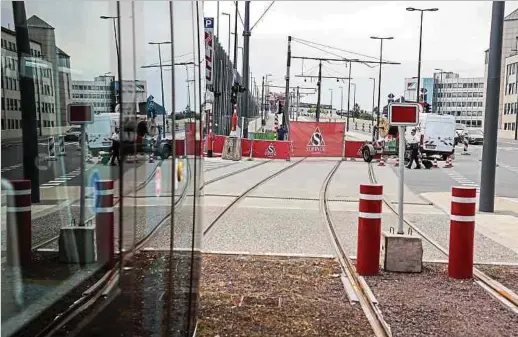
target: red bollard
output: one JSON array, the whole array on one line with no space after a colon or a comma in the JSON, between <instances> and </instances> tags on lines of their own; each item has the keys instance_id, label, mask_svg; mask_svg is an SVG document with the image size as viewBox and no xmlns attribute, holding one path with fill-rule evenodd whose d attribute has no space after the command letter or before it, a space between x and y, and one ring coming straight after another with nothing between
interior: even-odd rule
<instances>
[{"instance_id":1,"label":"red bollard","mask_svg":"<svg viewBox=\"0 0 518 337\"><path fill-rule=\"evenodd\" d=\"M362 184L360 187L360 195L358 221L357 261L356 265L357 271L360 275L378 275L379 269L381 234L382 202L383 198L383 186L375 184Z\"/></svg>"},{"instance_id":2,"label":"red bollard","mask_svg":"<svg viewBox=\"0 0 518 337\"><path fill-rule=\"evenodd\" d=\"M114 184L113 180L99 180L96 183L96 229L97 255L97 259L100 264L106 264L108 269L114 266L114 239L114 195Z\"/></svg>"},{"instance_id":3,"label":"red bollard","mask_svg":"<svg viewBox=\"0 0 518 337\"><path fill-rule=\"evenodd\" d=\"M7 236L6 240L7 244L7 264L13 266L20 266L30 264L32 260L31 203L31 180L11 180L12 189L7 191L7 214L6 225Z\"/></svg>"},{"instance_id":4,"label":"red bollard","mask_svg":"<svg viewBox=\"0 0 518 337\"><path fill-rule=\"evenodd\" d=\"M450 277L457 279L468 279L473 277L474 241L475 222L476 200L476 189L469 187L452 187L452 198L451 205L450 228L449 251L448 262L448 273Z\"/></svg>"}]
</instances>

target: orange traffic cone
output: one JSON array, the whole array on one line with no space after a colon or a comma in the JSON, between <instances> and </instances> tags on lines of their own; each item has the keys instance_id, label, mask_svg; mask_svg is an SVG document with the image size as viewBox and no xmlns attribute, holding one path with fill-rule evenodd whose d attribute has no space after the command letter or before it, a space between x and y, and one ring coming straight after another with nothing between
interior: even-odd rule
<instances>
[{"instance_id":1,"label":"orange traffic cone","mask_svg":"<svg viewBox=\"0 0 518 337\"><path fill-rule=\"evenodd\" d=\"M395 167L398 167L399 165L399 159L400 158L396 157Z\"/></svg>"},{"instance_id":2,"label":"orange traffic cone","mask_svg":"<svg viewBox=\"0 0 518 337\"><path fill-rule=\"evenodd\" d=\"M446 160L446 162L444 166L444 168L452 168L453 166L451 158L451 156L448 156Z\"/></svg>"},{"instance_id":3,"label":"orange traffic cone","mask_svg":"<svg viewBox=\"0 0 518 337\"><path fill-rule=\"evenodd\" d=\"M385 161L384 156L381 156L380 161L378 165L379 166L385 166Z\"/></svg>"},{"instance_id":4,"label":"orange traffic cone","mask_svg":"<svg viewBox=\"0 0 518 337\"><path fill-rule=\"evenodd\" d=\"M432 168L438 168L438 163L436 158L435 157L433 163Z\"/></svg>"}]
</instances>

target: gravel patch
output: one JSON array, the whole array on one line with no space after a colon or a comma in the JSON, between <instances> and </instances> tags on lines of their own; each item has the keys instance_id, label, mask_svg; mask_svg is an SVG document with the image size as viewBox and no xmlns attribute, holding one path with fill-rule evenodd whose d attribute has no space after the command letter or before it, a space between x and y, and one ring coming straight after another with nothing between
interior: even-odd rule
<instances>
[{"instance_id":1,"label":"gravel patch","mask_svg":"<svg viewBox=\"0 0 518 337\"><path fill-rule=\"evenodd\" d=\"M74 330L75 325L71 324L60 331L59 336L67 336L74 335L79 337L102 336L118 336L123 337L146 336L190 336L194 333L196 308L198 304L198 285L201 269L201 257L197 253L191 260L191 253L174 252L172 257L175 268L174 272L169 270L170 252L141 252L134 256L126 266L119 283L120 294L112 301L86 326L76 334ZM168 325L167 319L167 302L171 303L171 320ZM194 270L194 283L191 279L191 265ZM173 292L169 292L170 278L173 283L171 288ZM191 296L189 285L194 284Z\"/></svg>"},{"instance_id":2,"label":"gravel patch","mask_svg":"<svg viewBox=\"0 0 518 337\"><path fill-rule=\"evenodd\" d=\"M322 217L318 211L310 211L302 209L273 209L267 208L257 209L246 207L236 207L220 219L204 239L204 249L210 251L243 251L257 254L264 253L289 253L318 255L323 254L334 254L327 232L322 222Z\"/></svg>"},{"instance_id":3,"label":"gravel patch","mask_svg":"<svg viewBox=\"0 0 518 337\"><path fill-rule=\"evenodd\" d=\"M358 213L356 212L331 211L331 217L341 243L348 255L356 256L357 248ZM439 259L443 260L447 257L425 240L422 240L423 250L423 260L435 260ZM382 220L382 232L389 232L392 226L396 232L397 230L397 216L393 214L388 214L384 213ZM405 223L404 228L405 233L408 233L408 227ZM419 236L416 232L412 232L414 236ZM359 204L354 203L355 207ZM382 239L381 237L381 243L383 244Z\"/></svg>"},{"instance_id":4,"label":"gravel patch","mask_svg":"<svg viewBox=\"0 0 518 337\"><path fill-rule=\"evenodd\" d=\"M454 280L447 277L447 265L424 264L423 273L417 274L389 273L383 272L379 275L365 278L377 299L384 317L392 330L393 336L402 336L406 337L417 336L486 336L490 337L501 336L518 336L518 320L515 315L495 300L478 285L471 280Z\"/></svg>"},{"instance_id":5,"label":"gravel patch","mask_svg":"<svg viewBox=\"0 0 518 337\"><path fill-rule=\"evenodd\" d=\"M340 280L340 268L336 261L329 259L289 258L226 255L203 255L202 281L197 336L313 336L375 336L360 306L351 306L347 299Z\"/></svg>"},{"instance_id":6,"label":"gravel patch","mask_svg":"<svg viewBox=\"0 0 518 337\"><path fill-rule=\"evenodd\" d=\"M252 196L258 196L291 197L295 197L318 198L320 189L326 177L336 163L336 161L326 161L324 162L302 162L291 169L283 173L261 186L250 194Z\"/></svg>"},{"instance_id":7,"label":"gravel patch","mask_svg":"<svg viewBox=\"0 0 518 337\"><path fill-rule=\"evenodd\" d=\"M450 223L449 216L442 214L408 214L404 217L416 226L421 230L447 250L449 246L449 228ZM514 263L518 262L518 254L487 237L475 231L475 245L474 260L479 263L496 262L509 262Z\"/></svg>"},{"instance_id":8,"label":"gravel patch","mask_svg":"<svg viewBox=\"0 0 518 337\"><path fill-rule=\"evenodd\" d=\"M477 268L489 276L502 284L517 294L518 294L518 267L502 266L481 266L477 266Z\"/></svg>"}]
</instances>

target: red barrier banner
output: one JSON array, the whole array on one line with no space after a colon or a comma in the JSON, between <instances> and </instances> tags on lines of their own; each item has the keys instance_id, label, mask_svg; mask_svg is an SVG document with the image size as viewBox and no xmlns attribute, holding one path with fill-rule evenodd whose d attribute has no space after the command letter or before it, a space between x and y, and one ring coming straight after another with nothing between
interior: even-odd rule
<instances>
[{"instance_id":1,"label":"red barrier banner","mask_svg":"<svg viewBox=\"0 0 518 337\"><path fill-rule=\"evenodd\" d=\"M192 122L186 122L185 125L185 133L186 149L187 155L195 155L200 156L202 152L203 142L199 140L195 140L197 132L196 128L196 124Z\"/></svg>"},{"instance_id":2,"label":"red barrier banner","mask_svg":"<svg viewBox=\"0 0 518 337\"><path fill-rule=\"evenodd\" d=\"M345 157L348 158L362 158L362 154L361 152L362 146L366 143L363 141L347 141L346 139L345 146Z\"/></svg>"},{"instance_id":3,"label":"red barrier banner","mask_svg":"<svg viewBox=\"0 0 518 337\"><path fill-rule=\"evenodd\" d=\"M344 123L314 122L304 122L290 121L289 130L290 139L293 143L293 148L292 157L341 157L342 153L344 134Z\"/></svg>"},{"instance_id":4,"label":"red barrier banner","mask_svg":"<svg viewBox=\"0 0 518 337\"><path fill-rule=\"evenodd\" d=\"M213 146L213 152L216 153L222 153L223 151L224 144L226 139L226 136L220 135L216 135L214 139Z\"/></svg>"},{"instance_id":5,"label":"red barrier banner","mask_svg":"<svg viewBox=\"0 0 518 337\"><path fill-rule=\"evenodd\" d=\"M184 156L184 140L176 140L175 142L175 146L176 156Z\"/></svg>"},{"instance_id":6,"label":"red barrier banner","mask_svg":"<svg viewBox=\"0 0 518 337\"><path fill-rule=\"evenodd\" d=\"M244 157L248 157L250 156L251 146L251 140L246 138L241 138L241 148L242 156Z\"/></svg>"},{"instance_id":7,"label":"red barrier banner","mask_svg":"<svg viewBox=\"0 0 518 337\"><path fill-rule=\"evenodd\" d=\"M287 160L290 158L290 154L291 150L289 141L282 141L260 140L254 140L252 146L252 154L253 158L281 159Z\"/></svg>"}]
</instances>

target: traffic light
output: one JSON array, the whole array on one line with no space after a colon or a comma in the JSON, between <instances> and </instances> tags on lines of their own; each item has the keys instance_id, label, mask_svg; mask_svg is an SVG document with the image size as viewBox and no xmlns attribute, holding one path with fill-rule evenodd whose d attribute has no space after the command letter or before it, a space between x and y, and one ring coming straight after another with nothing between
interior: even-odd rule
<instances>
[{"instance_id":1,"label":"traffic light","mask_svg":"<svg viewBox=\"0 0 518 337\"><path fill-rule=\"evenodd\" d=\"M424 106L425 110L425 113L431 113L431 108L430 104L429 104L425 102Z\"/></svg>"},{"instance_id":2,"label":"traffic light","mask_svg":"<svg viewBox=\"0 0 518 337\"><path fill-rule=\"evenodd\" d=\"M237 83L236 83L232 86L231 91L231 103L233 104L237 104L237 93L239 89L238 87L239 87Z\"/></svg>"}]
</instances>

